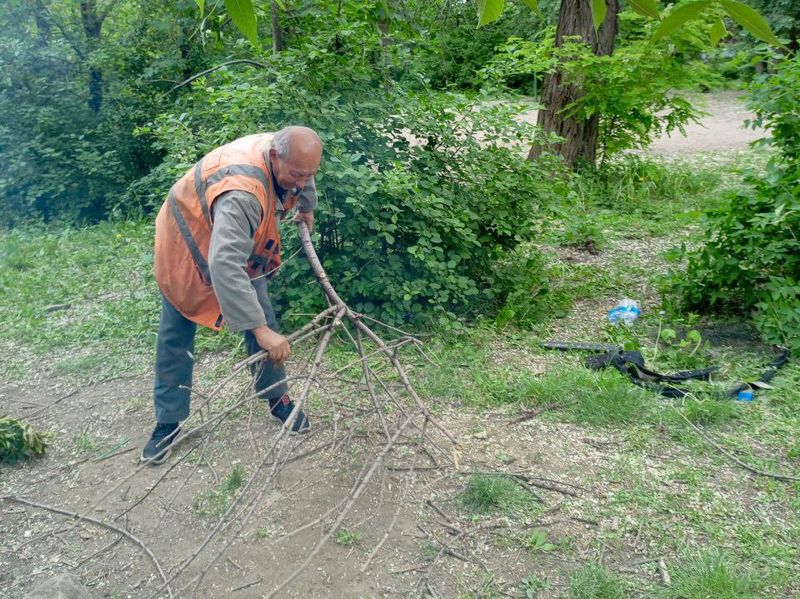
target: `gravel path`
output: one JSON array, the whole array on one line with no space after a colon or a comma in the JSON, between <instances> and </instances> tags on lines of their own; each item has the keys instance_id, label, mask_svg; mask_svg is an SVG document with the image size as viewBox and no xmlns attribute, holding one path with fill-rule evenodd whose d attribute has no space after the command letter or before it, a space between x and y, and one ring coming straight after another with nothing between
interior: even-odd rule
<instances>
[{"instance_id":1,"label":"gravel path","mask_svg":"<svg viewBox=\"0 0 800 599\"><path fill-rule=\"evenodd\" d=\"M750 143L766 135L763 129L754 130L744 126L744 121L753 118L754 114L745 107L742 93L735 91L723 91L710 94L692 94L691 98L701 110L707 114L702 118L700 123L689 124L686 128L686 138L677 132L671 137L666 135L655 140L648 149L648 153L663 156L674 157L701 152L714 152L746 149Z\"/></svg>"},{"instance_id":2,"label":"gravel path","mask_svg":"<svg viewBox=\"0 0 800 599\"><path fill-rule=\"evenodd\" d=\"M726 152L744 150L752 142L766 135L763 129L754 130L744 126L744 121L755 116L744 106L744 94L739 91L719 91L707 94L692 93L688 96L702 112L706 113L698 123L691 123L686 126L686 137L675 131L672 136L665 135L656 139L647 149L645 153L652 155L673 158L704 152ZM522 114L522 121L536 123L537 111L533 110Z\"/></svg>"}]
</instances>

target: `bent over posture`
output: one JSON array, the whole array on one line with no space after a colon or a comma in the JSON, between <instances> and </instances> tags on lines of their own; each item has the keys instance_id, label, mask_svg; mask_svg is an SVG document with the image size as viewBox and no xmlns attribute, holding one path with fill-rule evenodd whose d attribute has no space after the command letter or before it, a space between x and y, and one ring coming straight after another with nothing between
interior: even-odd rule
<instances>
[{"instance_id":1,"label":"bent over posture","mask_svg":"<svg viewBox=\"0 0 800 599\"><path fill-rule=\"evenodd\" d=\"M269 351L269 358L252 367L256 391L267 397L272 416L298 434L309 431L309 422L301 410L287 423L295 407L288 397L283 365L292 350L286 338L279 333L269 297L267 281L279 266L281 245L278 224L286 212L297 206L295 221L303 220L312 229L317 198L314 177L321 163L322 145L317 133L307 127L291 126L277 132L246 136L210 152L174 184L156 219L154 275L162 293L162 311L158 334L154 388L156 426L140 458L153 464L164 463L180 430L180 422L189 416L194 341L197 324L217 330L224 326L243 333L249 355L263 349Z\"/></svg>"}]
</instances>

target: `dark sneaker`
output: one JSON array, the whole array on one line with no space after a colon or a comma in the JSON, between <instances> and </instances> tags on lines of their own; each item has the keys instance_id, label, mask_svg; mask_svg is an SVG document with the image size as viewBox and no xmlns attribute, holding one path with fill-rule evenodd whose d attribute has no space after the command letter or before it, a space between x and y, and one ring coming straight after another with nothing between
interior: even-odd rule
<instances>
[{"instance_id":1,"label":"dark sneaker","mask_svg":"<svg viewBox=\"0 0 800 599\"><path fill-rule=\"evenodd\" d=\"M269 402L272 418L285 425L295 407L295 404L289 399L288 395L284 395L280 398L274 399L269 399ZM290 431L291 434L303 434L309 432L310 428L310 423L302 410L299 410L297 415L292 424Z\"/></svg>"},{"instance_id":2,"label":"dark sneaker","mask_svg":"<svg viewBox=\"0 0 800 599\"><path fill-rule=\"evenodd\" d=\"M140 458L140 462L148 462L153 465L158 465L163 463L169 456L173 446L180 433L179 423L157 423L149 441L143 449Z\"/></svg>"}]
</instances>

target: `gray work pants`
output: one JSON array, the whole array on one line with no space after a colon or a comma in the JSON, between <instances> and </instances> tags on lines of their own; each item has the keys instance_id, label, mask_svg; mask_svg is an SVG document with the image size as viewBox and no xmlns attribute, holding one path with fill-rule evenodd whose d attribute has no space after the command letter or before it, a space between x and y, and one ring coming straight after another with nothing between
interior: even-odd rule
<instances>
[{"instance_id":1,"label":"gray work pants","mask_svg":"<svg viewBox=\"0 0 800 599\"><path fill-rule=\"evenodd\" d=\"M192 383L194 342L197 324L186 318L162 296L162 311L158 334L154 386L154 400L156 421L160 423L172 423L184 420L188 417L190 406L190 390ZM251 367L256 391L260 391L286 378L284 368L276 366L269 360L263 360ZM260 280L254 284L268 326L273 330L278 331L275 314L268 295L266 281ZM245 345L249 356L261 349L251 332L245 330L244 335ZM266 399L278 399L289 391L285 382L264 394Z\"/></svg>"}]
</instances>

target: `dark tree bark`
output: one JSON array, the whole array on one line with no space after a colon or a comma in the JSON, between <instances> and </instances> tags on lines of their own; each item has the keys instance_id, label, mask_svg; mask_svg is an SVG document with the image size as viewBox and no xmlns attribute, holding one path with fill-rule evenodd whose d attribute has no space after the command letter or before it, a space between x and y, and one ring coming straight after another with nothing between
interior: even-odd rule
<instances>
[{"instance_id":1,"label":"dark tree bark","mask_svg":"<svg viewBox=\"0 0 800 599\"><path fill-rule=\"evenodd\" d=\"M279 9L277 2L272 0L271 5L272 34L273 44L273 53L277 54L283 50L283 43Z\"/></svg>"},{"instance_id":2,"label":"dark tree bark","mask_svg":"<svg viewBox=\"0 0 800 599\"><path fill-rule=\"evenodd\" d=\"M81 0L80 5L81 20L88 48L87 56L92 60L94 51L99 47L102 24L109 12L99 14L96 0ZM88 73L89 79L88 87L89 95L88 103L93 112L98 113L102 105L103 93L103 74L101 69L94 64L90 64Z\"/></svg>"},{"instance_id":3,"label":"dark tree bark","mask_svg":"<svg viewBox=\"0 0 800 599\"><path fill-rule=\"evenodd\" d=\"M545 134L555 134L564 139L561 143L532 145L527 159L532 160L537 158L545 151L562 154L566 164L571 167L581 163L595 164L599 122L599 116L595 115L588 119L578 119L565 117L563 112L565 107L582 97L582 91L579 86L564 83L562 71L559 70L545 77L541 98L544 108L538 113L537 124ZM619 10L619 0L606 0L607 16L595 36L590 0L562 0L556 35L556 47L562 47L565 37L577 36L589 44L596 55L609 55L613 52L618 26L617 17Z\"/></svg>"}]
</instances>

